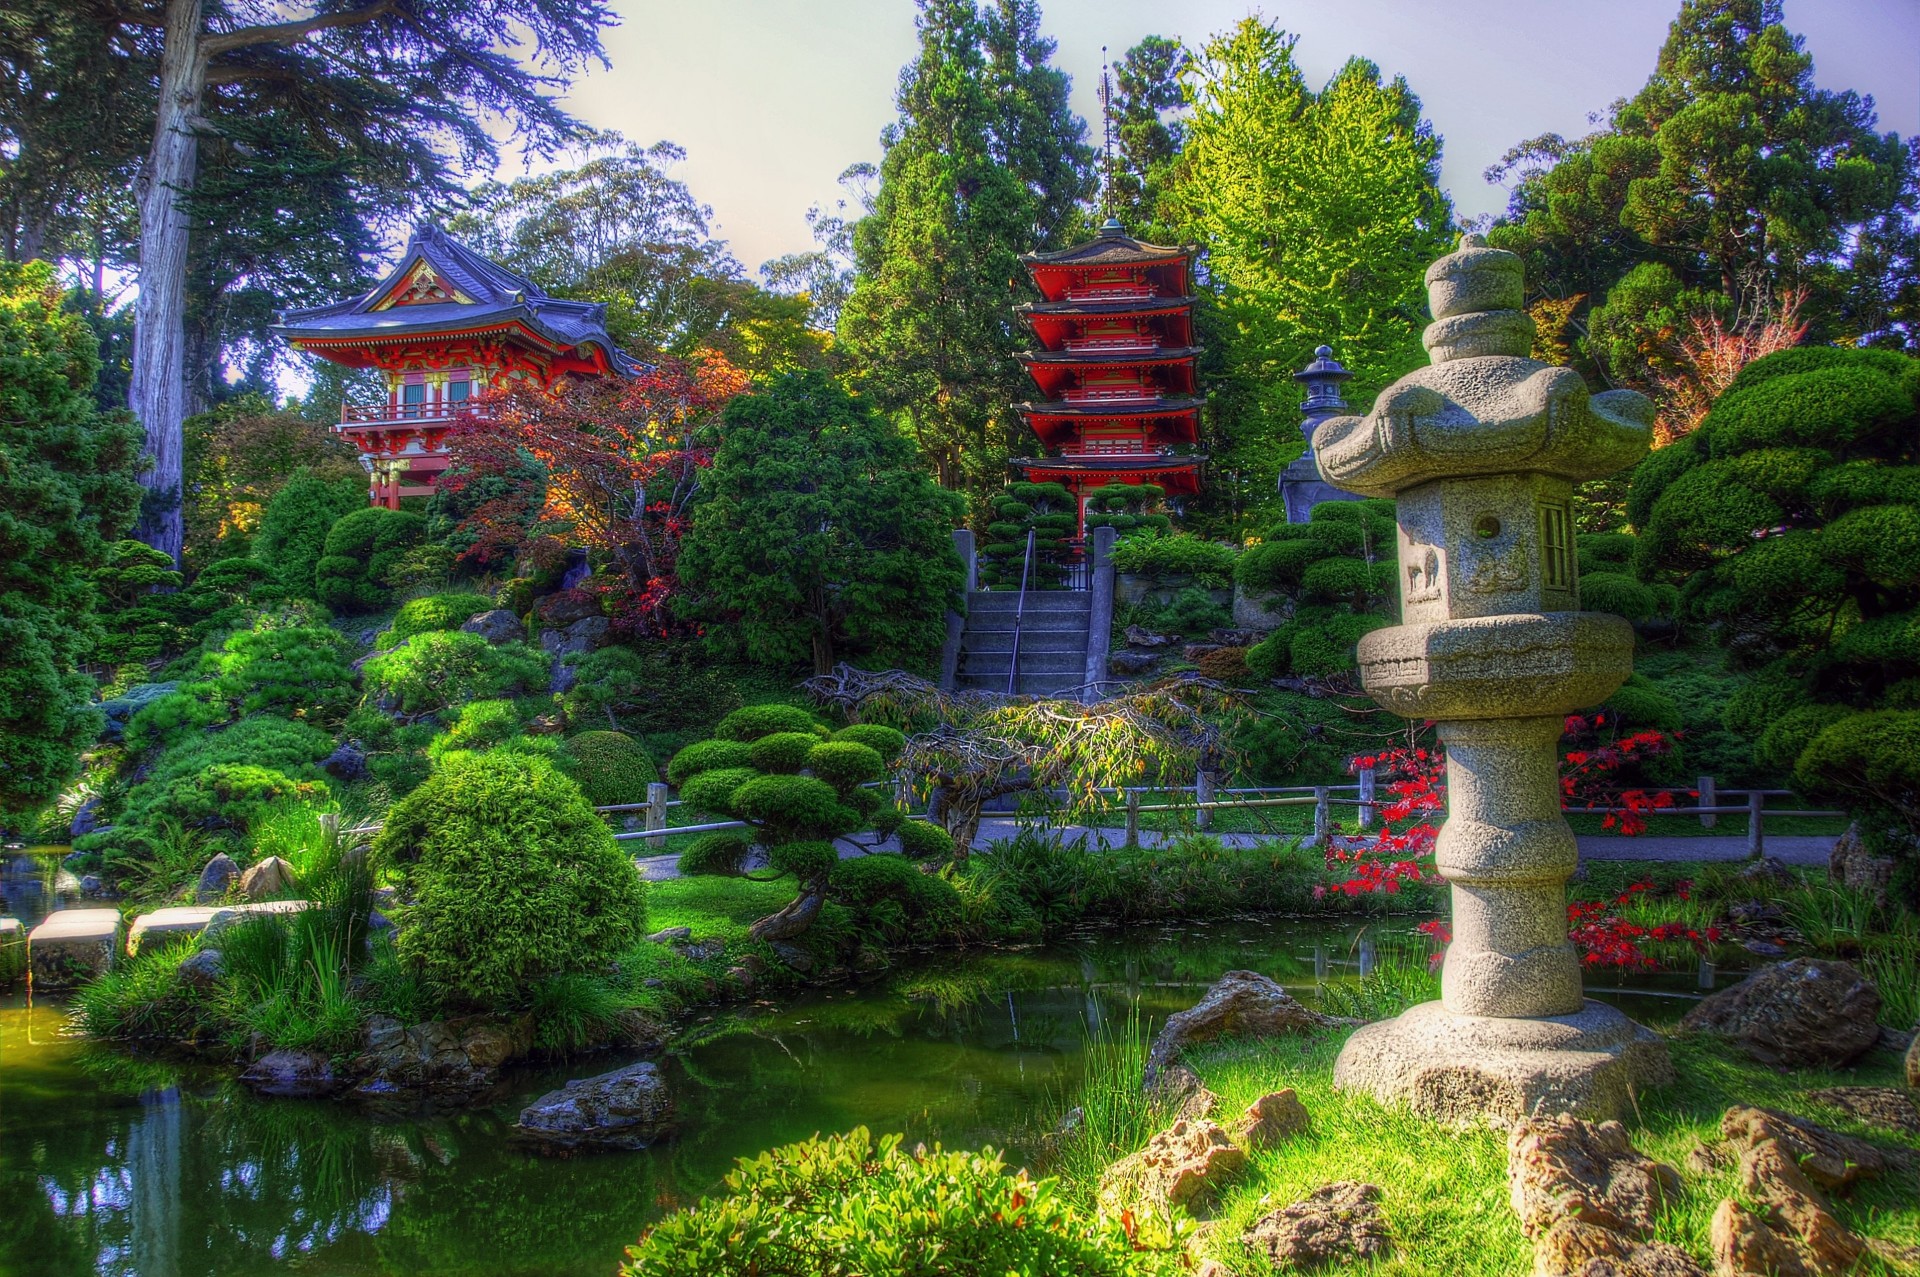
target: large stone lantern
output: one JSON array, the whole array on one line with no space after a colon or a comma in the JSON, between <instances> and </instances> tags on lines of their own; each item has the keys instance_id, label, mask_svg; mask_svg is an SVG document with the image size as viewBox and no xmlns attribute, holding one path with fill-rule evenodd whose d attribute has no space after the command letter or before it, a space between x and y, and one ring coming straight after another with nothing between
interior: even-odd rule
<instances>
[{"instance_id":1,"label":"large stone lantern","mask_svg":"<svg viewBox=\"0 0 1920 1277\"><path fill-rule=\"evenodd\" d=\"M1369 415L1331 418L1315 432L1319 469L1328 482L1361 495L1396 499L1403 624L1366 635L1357 650L1365 688L1382 706L1413 720L1435 720L1446 751L1449 813L1437 839L1437 867L1451 886L1454 934L1442 971L1442 999L1355 1033L1336 1062L1335 1083L1451 1120L1561 1112L1613 1117L1627 1112L1630 1089L1664 1080L1670 1070L1662 1043L1615 1009L1584 998L1579 960L1567 936L1565 882L1578 863L1574 837L1561 811L1556 752L1565 714L1603 702L1630 674L1633 634L1625 619L1580 611L1571 505L1573 483L1614 473L1638 460L1648 448L1653 406L1630 390L1590 395L1578 373L1531 359L1532 321L1523 313L1522 261L1470 234L1425 275L1434 319L1423 337L1432 362L1382 392Z\"/></svg>"}]
</instances>

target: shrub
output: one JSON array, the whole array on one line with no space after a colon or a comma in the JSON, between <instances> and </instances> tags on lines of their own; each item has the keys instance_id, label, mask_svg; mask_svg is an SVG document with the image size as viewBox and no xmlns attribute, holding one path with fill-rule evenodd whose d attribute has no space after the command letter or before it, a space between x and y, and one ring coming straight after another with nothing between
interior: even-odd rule
<instances>
[{"instance_id":1,"label":"shrub","mask_svg":"<svg viewBox=\"0 0 1920 1277\"><path fill-rule=\"evenodd\" d=\"M425 715L471 701L521 693L546 685L549 671L545 656L521 643L491 644L477 634L454 631L419 634L402 647L374 657L362 668L364 686L370 695L397 702L399 710L411 715Z\"/></svg>"},{"instance_id":2,"label":"shrub","mask_svg":"<svg viewBox=\"0 0 1920 1277\"><path fill-rule=\"evenodd\" d=\"M750 840L736 833L716 831L698 836L680 855L677 868L682 875L736 876L740 874L752 845Z\"/></svg>"},{"instance_id":3,"label":"shrub","mask_svg":"<svg viewBox=\"0 0 1920 1277\"><path fill-rule=\"evenodd\" d=\"M1229 646L1206 653L1199 657L1196 663L1200 673L1203 677L1230 684L1242 682L1248 678L1247 647Z\"/></svg>"},{"instance_id":4,"label":"shrub","mask_svg":"<svg viewBox=\"0 0 1920 1277\"><path fill-rule=\"evenodd\" d=\"M775 843L768 848L768 861L777 872L793 875L804 883L822 878L829 874L839 862L838 853L832 843L821 840L799 840Z\"/></svg>"},{"instance_id":5,"label":"shrub","mask_svg":"<svg viewBox=\"0 0 1920 1277\"><path fill-rule=\"evenodd\" d=\"M1182 589L1166 607L1156 607L1149 604L1135 605L1134 620L1151 628L1166 631L1173 631L1192 636L1202 635L1213 629L1225 627L1231 623L1231 615L1227 608L1216 602L1201 588L1190 586Z\"/></svg>"},{"instance_id":6,"label":"shrub","mask_svg":"<svg viewBox=\"0 0 1920 1277\"><path fill-rule=\"evenodd\" d=\"M854 911L854 925L872 933L882 943L894 944L909 939L932 939L952 929L960 914L960 898L954 886L944 878L924 872L904 855L872 854L838 862L830 868L829 895Z\"/></svg>"},{"instance_id":7,"label":"shrub","mask_svg":"<svg viewBox=\"0 0 1920 1277\"><path fill-rule=\"evenodd\" d=\"M1652 588L1625 573L1604 571L1581 576L1579 585L1581 607L1585 610L1612 613L1630 620L1644 620L1656 614L1659 609L1658 600Z\"/></svg>"},{"instance_id":8,"label":"shrub","mask_svg":"<svg viewBox=\"0 0 1920 1277\"><path fill-rule=\"evenodd\" d=\"M941 827L928 821L907 819L895 830L904 858L917 861L944 862L952 857L954 846L953 838Z\"/></svg>"},{"instance_id":9,"label":"shrub","mask_svg":"<svg viewBox=\"0 0 1920 1277\"><path fill-rule=\"evenodd\" d=\"M1238 555L1232 547L1184 533L1166 535L1147 532L1120 538L1113 547L1112 562L1117 571L1157 580L1186 575L1202 588L1224 588L1232 583Z\"/></svg>"},{"instance_id":10,"label":"shrub","mask_svg":"<svg viewBox=\"0 0 1920 1277\"><path fill-rule=\"evenodd\" d=\"M452 750L483 751L510 739L520 731L524 720L512 702L502 698L470 702L461 708L448 730L435 737L428 746L427 755L436 761Z\"/></svg>"},{"instance_id":11,"label":"shrub","mask_svg":"<svg viewBox=\"0 0 1920 1277\"><path fill-rule=\"evenodd\" d=\"M128 749L136 752L169 745L226 722L232 717L230 705L214 682L187 683L142 705L129 719L122 739Z\"/></svg>"},{"instance_id":12,"label":"shrub","mask_svg":"<svg viewBox=\"0 0 1920 1277\"><path fill-rule=\"evenodd\" d=\"M623 733L611 731L590 731L570 737L563 744L572 761L571 774L594 806L607 806L646 802L648 786L658 781L658 772L652 760L638 743Z\"/></svg>"},{"instance_id":13,"label":"shrub","mask_svg":"<svg viewBox=\"0 0 1920 1277\"><path fill-rule=\"evenodd\" d=\"M209 999L179 978L179 966L199 950L199 941L187 937L123 960L75 993L72 1005L78 1024L90 1038L177 1043L194 1039L215 1020Z\"/></svg>"},{"instance_id":14,"label":"shrub","mask_svg":"<svg viewBox=\"0 0 1920 1277\"><path fill-rule=\"evenodd\" d=\"M343 636L328 627L301 623L297 616L268 615L258 618L250 628L230 634L218 650L202 660L201 673L216 675L221 693L237 701L242 714L270 711L284 716L338 722L353 697L353 673L348 660L350 645Z\"/></svg>"},{"instance_id":15,"label":"shrub","mask_svg":"<svg viewBox=\"0 0 1920 1277\"><path fill-rule=\"evenodd\" d=\"M416 634L457 629L474 615L492 609L492 602L484 596L473 593L442 593L411 600L400 607L390 627L376 638L375 648L385 650Z\"/></svg>"},{"instance_id":16,"label":"shrub","mask_svg":"<svg viewBox=\"0 0 1920 1277\"><path fill-rule=\"evenodd\" d=\"M729 816L733 814L733 798L737 790L747 783L761 777L760 773L749 767L720 767L703 771L692 777L680 788L681 797L686 804L699 811L716 815Z\"/></svg>"},{"instance_id":17,"label":"shrub","mask_svg":"<svg viewBox=\"0 0 1920 1277\"><path fill-rule=\"evenodd\" d=\"M872 1138L864 1126L842 1136L813 1139L742 1160L726 1178L727 1198L705 1200L652 1226L629 1252L622 1277L736 1277L775 1272L801 1277L854 1273L867 1277L916 1277L936 1271L958 1275L1073 1274L1077 1277L1144 1277L1154 1270L1152 1256L1136 1256L1117 1223L1105 1227L1079 1215L1058 1196L1051 1181L1030 1181L1023 1172L1008 1174L998 1155L900 1150L901 1136Z\"/></svg>"},{"instance_id":18,"label":"shrub","mask_svg":"<svg viewBox=\"0 0 1920 1277\"><path fill-rule=\"evenodd\" d=\"M886 764L880 753L868 746L852 740L836 739L813 744L805 756L805 766L817 778L827 783L844 796L868 782L880 779L885 774Z\"/></svg>"},{"instance_id":19,"label":"shrub","mask_svg":"<svg viewBox=\"0 0 1920 1277\"><path fill-rule=\"evenodd\" d=\"M724 740L750 742L775 733L790 732L813 733L817 738L828 734L810 712L795 706L780 704L767 704L742 707L728 714L715 729L715 735Z\"/></svg>"},{"instance_id":20,"label":"shrub","mask_svg":"<svg viewBox=\"0 0 1920 1277\"><path fill-rule=\"evenodd\" d=\"M275 769L240 763L219 763L167 782L154 805L172 818L204 828L229 828L243 833L282 802L311 800L324 794L325 786L296 779Z\"/></svg>"},{"instance_id":21,"label":"shrub","mask_svg":"<svg viewBox=\"0 0 1920 1277\"><path fill-rule=\"evenodd\" d=\"M810 751L821 742L818 735L810 731L781 731L755 739L749 746L749 764L764 772L786 774L796 773L806 766Z\"/></svg>"},{"instance_id":22,"label":"shrub","mask_svg":"<svg viewBox=\"0 0 1920 1277\"><path fill-rule=\"evenodd\" d=\"M734 769L749 767L749 748L743 743L731 740L707 740L688 745L673 756L668 766L668 781L677 787L683 786L699 773L725 768Z\"/></svg>"},{"instance_id":23,"label":"shrub","mask_svg":"<svg viewBox=\"0 0 1920 1277\"><path fill-rule=\"evenodd\" d=\"M563 707L574 721L600 720L635 735L654 733L704 733L714 722L741 705L744 698L740 671L714 659L700 644L689 642L648 641L605 647L572 660L577 680L564 696Z\"/></svg>"},{"instance_id":24,"label":"shrub","mask_svg":"<svg viewBox=\"0 0 1920 1277\"><path fill-rule=\"evenodd\" d=\"M1642 675L1633 675L1605 701L1605 708L1612 713L1615 725L1640 729L1655 729L1670 733L1680 731L1683 725L1679 706L1654 683Z\"/></svg>"},{"instance_id":25,"label":"shrub","mask_svg":"<svg viewBox=\"0 0 1920 1277\"><path fill-rule=\"evenodd\" d=\"M533 984L526 1004L534 1026L534 1046L541 1050L555 1052L576 1051L606 1041L629 1006L626 998L603 977L575 972L550 976Z\"/></svg>"},{"instance_id":26,"label":"shrub","mask_svg":"<svg viewBox=\"0 0 1920 1277\"><path fill-rule=\"evenodd\" d=\"M1793 771L1810 744L1830 727L1854 716L1854 711L1843 705L1813 703L1793 705L1764 725L1754 746L1754 759L1761 766L1783 772Z\"/></svg>"},{"instance_id":27,"label":"shrub","mask_svg":"<svg viewBox=\"0 0 1920 1277\"><path fill-rule=\"evenodd\" d=\"M314 593L328 607L350 612L371 610L380 606L390 594L386 576L424 536L425 520L415 513L370 506L340 518L326 534L324 554L314 567Z\"/></svg>"},{"instance_id":28,"label":"shrub","mask_svg":"<svg viewBox=\"0 0 1920 1277\"><path fill-rule=\"evenodd\" d=\"M832 739L836 741L851 741L865 745L879 753L885 763L890 764L905 748L906 738L903 733L893 728L879 724L853 724L834 733Z\"/></svg>"},{"instance_id":29,"label":"shrub","mask_svg":"<svg viewBox=\"0 0 1920 1277\"><path fill-rule=\"evenodd\" d=\"M747 780L731 793L731 809L738 817L761 826L769 843L834 836L859 828L859 814L844 805L832 787L817 779L787 775L762 776Z\"/></svg>"},{"instance_id":30,"label":"shrub","mask_svg":"<svg viewBox=\"0 0 1920 1277\"><path fill-rule=\"evenodd\" d=\"M326 553L325 544L330 531L339 519L367 508L367 488L364 478L322 479L303 467L268 501L251 547L253 555L268 565L283 587L310 598L314 594L316 564Z\"/></svg>"},{"instance_id":31,"label":"shrub","mask_svg":"<svg viewBox=\"0 0 1920 1277\"><path fill-rule=\"evenodd\" d=\"M563 973L601 971L645 933L645 887L631 862L572 780L537 760L493 752L454 760L393 806L373 849L377 858L395 871L409 905L408 924L397 941L402 958L416 965L431 985L458 1001L490 1008L512 1005L532 982Z\"/></svg>"}]
</instances>

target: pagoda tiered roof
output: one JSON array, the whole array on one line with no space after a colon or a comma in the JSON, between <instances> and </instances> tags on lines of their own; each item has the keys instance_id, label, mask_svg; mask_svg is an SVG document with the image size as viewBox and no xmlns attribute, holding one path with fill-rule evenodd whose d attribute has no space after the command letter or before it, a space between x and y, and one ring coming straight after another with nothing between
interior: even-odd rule
<instances>
[{"instance_id":1,"label":"pagoda tiered roof","mask_svg":"<svg viewBox=\"0 0 1920 1277\"><path fill-rule=\"evenodd\" d=\"M364 294L342 302L286 312L274 330L297 348L352 367L389 367L401 351L463 338L475 349L495 348L505 366L522 365L544 373L575 372L620 376L635 376L644 368L616 346L605 328L605 304L553 298L536 284L468 249L432 223L416 228L397 266Z\"/></svg>"}]
</instances>

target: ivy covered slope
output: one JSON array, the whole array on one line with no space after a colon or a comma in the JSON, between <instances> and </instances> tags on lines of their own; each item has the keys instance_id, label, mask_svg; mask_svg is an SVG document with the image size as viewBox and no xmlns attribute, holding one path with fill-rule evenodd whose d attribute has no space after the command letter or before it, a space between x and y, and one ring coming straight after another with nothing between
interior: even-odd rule
<instances>
[{"instance_id":1,"label":"ivy covered slope","mask_svg":"<svg viewBox=\"0 0 1920 1277\"><path fill-rule=\"evenodd\" d=\"M1888 351L1809 346L1770 355L1742 371L1693 435L1648 457L1634 476L1627 513L1641 531L1634 562L1642 576L1678 586L1688 616L1713 623L1733 662L1757 671L1754 679L1726 708L1727 726L1756 740L1756 761L1792 771L1806 790L1836 798L1869 814L1872 834L1920 832L1920 362Z\"/></svg>"}]
</instances>

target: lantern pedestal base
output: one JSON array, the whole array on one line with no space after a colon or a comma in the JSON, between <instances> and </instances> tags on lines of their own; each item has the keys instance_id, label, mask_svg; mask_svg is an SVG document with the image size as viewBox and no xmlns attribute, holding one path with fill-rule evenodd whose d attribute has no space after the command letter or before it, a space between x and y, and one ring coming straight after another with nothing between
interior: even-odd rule
<instances>
[{"instance_id":1,"label":"lantern pedestal base","mask_svg":"<svg viewBox=\"0 0 1920 1277\"><path fill-rule=\"evenodd\" d=\"M1450 1123L1507 1126L1524 1117L1568 1113L1595 1121L1631 1116L1633 1094L1672 1081L1673 1072L1664 1041L1614 1008L1588 999L1579 1013L1552 1018L1516 1019L1452 1014L1439 1001L1417 1005L1395 1019L1366 1026L1349 1038L1335 1064L1334 1081L1339 1088L1368 1092L1383 1103L1405 1104L1421 1115Z\"/></svg>"}]
</instances>

